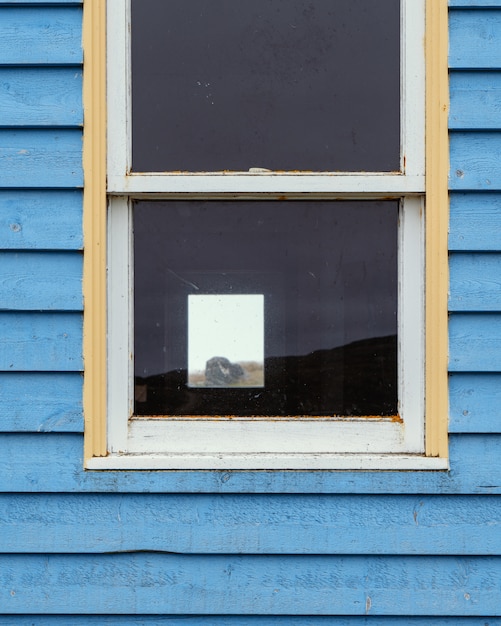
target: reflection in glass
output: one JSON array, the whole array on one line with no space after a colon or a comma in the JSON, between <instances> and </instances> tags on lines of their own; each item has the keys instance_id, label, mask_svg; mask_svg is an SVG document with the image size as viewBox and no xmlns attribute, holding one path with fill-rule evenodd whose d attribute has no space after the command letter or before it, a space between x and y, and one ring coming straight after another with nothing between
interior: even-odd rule
<instances>
[{"instance_id":1,"label":"reflection in glass","mask_svg":"<svg viewBox=\"0 0 501 626\"><path fill-rule=\"evenodd\" d=\"M264 387L264 322L263 295L188 295L188 387Z\"/></svg>"},{"instance_id":2,"label":"reflection in glass","mask_svg":"<svg viewBox=\"0 0 501 626\"><path fill-rule=\"evenodd\" d=\"M397 297L398 288L397 253L399 201L140 201L133 203L134 237L134 345L136 396L135 415L335 416L397 415ZM192 333L203 326L189 309L208 306L209 297L219 297L222 302L246 302L245 308L256 312L249 334L264 358L264 386L198 386L188 379L188 369L195 369L189 350L202 341ZM206 368L201 361L223 356L232 362L245 358L222 347L219 338L195 368ZM214 326L206 333L217 336Z\"/></svg>"}]
</instances>

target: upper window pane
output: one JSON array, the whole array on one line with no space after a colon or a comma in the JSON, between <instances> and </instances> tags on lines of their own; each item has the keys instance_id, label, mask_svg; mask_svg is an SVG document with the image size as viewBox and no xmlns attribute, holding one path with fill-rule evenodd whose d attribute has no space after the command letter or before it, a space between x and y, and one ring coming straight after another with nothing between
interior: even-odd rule
<instances>
[{"instance_id":1,"label":"upper window pane","mask_svg":"<svg viewBox=\"0 0 501 626\"><path fill-rule=\"evenodd\" d=\"M394 171L400 169L400 0L153 0L132 0L132 165L134 171L246 171L252 168L293 171Z\"/></svg>"}]
</instances>

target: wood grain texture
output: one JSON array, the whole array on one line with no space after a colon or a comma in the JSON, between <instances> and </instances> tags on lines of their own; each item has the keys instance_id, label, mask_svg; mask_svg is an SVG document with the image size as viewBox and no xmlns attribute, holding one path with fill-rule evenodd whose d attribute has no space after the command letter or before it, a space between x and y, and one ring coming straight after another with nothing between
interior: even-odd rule
<instances>
[{"instance_id":1,"label":"wood grain texture","mask_svg":"<svg viewBox=\"0 0 501 626\"><path fill-rule=\"evenodd\" d=\"M92 471L83 469L83 437L78 434L8 434L0 436L0 490L7 493L22 492L72 493L76 492L127 493L141 492L162 493L298 493L400 494L501 494L501 437L495 434L485 435L451 435L449 439L451 471L224 471Z\"/></svg>"},{"instance_id":2,"label":"wood grain texture","mask_svg":"<svg viewBox=\"0 0 501 626\"><path fill-rule=\"evenodd\" d=\"M39 311L45 310L78 311L83 310L82 281L82 254L78 252L0 252L0 266L2 270L0 277L0 310Z\"/></svg>"},{"instance_id":3,"label":"wood grain texture","mask_svg":"<svg viewBox=\"0 0 501 626\"><path fill-rule=\"evenodd\" d=\"M431 626L497 626L501 626L501 619L494 617L433 617L431 623L429 617L395 617L391 616L379 617L375 616L367 617L332 617L321 615L288 615L282 616L260 615L198 615L194 616L184 615L177 616L173 615L37 615L35 623L33 618L20 615L0 616L0 626L49 626L85 626L89 625L122 626L126 624L133 624L137 626Z\"/></svg>"},{"instance_id":4,"label":"wood grain texture","mask_svg":"<svg viewBox=\"0 0 501 626\"><path fill-rule=\"evenodd\" d=\"M450 216L449 247L451 251L462 250L481 251L501 251L501 194L493 193L463 193L457 192L450 194Z\"/></svg>"},{"instance_id":5,"label":"wood grain texture","mask_svg":"<svg viewBox=\"0 0 501 626\"><path fill-rule=\"evenodd\" d=\"M471 253L457 252L451 254L449 259L450 281L449 311L490 311L497 312L501 311L501 253Z\"/></svg>"},{"instance_id":6,"label":"wood grain texture","mask_svg":"<svg viewBox=\"0 0 501 626\"><path fill-rule=\"evenodd\" d=\"M82 357L82 315L78 313L19 313L1 312L0 317L0 371L79 371L83 368Z\"/></svg>"},{"instance_id":7,"label":"wood grain texture","mask_svg":"<svg viewBox=\"0 0 501 626\"><path fill-rule=\"evenodd\" d=\"M453 372L501 372L501 315L497 313L452 313L449 320L449 343L450 347L449 370Z\"/></svg>"},{"instance_id":8,"label":"wood grain texture","mask_svg":"<svg viewBox=\"0 0 501 626\"><path fill-rule=\"evenodd\" d=\"M78 126L83 123L82 94L82 72L81 67L34 68L0 67L0 108L2 115L0 121L1 126L38 127Z\"/></svg>"},{"instance_id":9,"label":"wood grain texture","mask_svg":"<svg viewBox=\"0 0 501 626\"><path fill-rule=\"evenodd\" d=\"M82 160L82 135L81 130L0 130L0 187L9 188L17 187L24 188L36 187L49 188L68 188L81 187L83 183Z\"/></svg>"},{"instance_id":10,"label":"wood grain texture","mask_svg":"<svg viewBox=\"0 0 501 626\"><path fill-rule=\"evenodd\" d=\"M1 372L0 377L0 432L83 432L82 392L82 376L78 373L27 373Z\"/></svg>"},{"instance_id":11,"label":"wood grain texture","mask_svg":"<svg viewBox=\"0 0 501 626\"><path fill-rule=\"evenodd\" d=\"M501 158L501 133L493 132L458 132L451 132L450 139L450 189L455 190L472 190L497 191L501 190L501 169L499 165Z\"/></svg>"},{"instance_id":12,"label":"wood grain texture","mask_svg":"<svg viewBox=\"0 0 501 626\"><path fill-rule=\"evenodd\" d=\"M185 554L289 554L432 555L497 555L501 553L501 498L494 496L412 496L226 495L167 495L159 494L101 495L16 494L0 496L0 553L98 553L152 551Z\"/></svg>"},{"instance_id":13,"label":"wood grain texture","mask_svg":"<svg viewBox=\"0 0 501 626\"><path fill-rule=\"evenodd\" d=\"M470 374L456 373L449 376L450 415L449 430L454 433L458 432L469 433L501 433L501 374Z\"/></svg>"},{"instance_id":14,"label":"wood grain texture","mask_svg":"<svg viewBox=\"0 0 501 626\"><path fill-rule=\"evenodd\" d=\"M474 10L468 11L451 9L449 13L449 65L451 69L501 69L501 10L494 9Z\"/></svg>"},{"instance_id":15,"label":"wood grain texture","mask_svg":"<svg viewBox=\"0 0 501 626\"><path fill-rule=\"evenodd\" d=\"M83 60L81 40L81 7L40 7L27 5L22 7L8 6L0 6L0 56L3 65L12 64L32 65L45 64L57 65L72 64L80 64Z\"/></svg>"},{"instance_id":16,"label":"wood grain texture","mask_svg":"<svg viewBox=\"0 0 501 626\"><path fill-rule=\"evenodd\" d=\"M450 104L449 125L450 129L501 129L501 72L494 71L486 72L467 72L451 71L450 76Z\"/></svg>"},{"instance_id":17,"label":"wood grain texture","mask_svg":"<svg viewBox=\"0 0 501 626\"><path fill-rule=\"evenodd\" d=\"M91 603L93 613L261 614L352 615L476 615L495 614L499 611L501 579L501 557L423 557L297 556L183 556L167 554L144 553L112 555L0 555L0 602L5 613L75 613L88 611Z\"/></svg>"},{"instance_id":18,"label":"wood grain texture","mask_svg":"<svg viewBox=\"0 0 501 626\"><path fill-rule=\"evenodd\" d=\"M82 191L44 191L40 190L24 191L17 190L13 191L0 190L0 249L23 250L81 250L83 245L82 226Z\"/></svg>"}]
</instances>

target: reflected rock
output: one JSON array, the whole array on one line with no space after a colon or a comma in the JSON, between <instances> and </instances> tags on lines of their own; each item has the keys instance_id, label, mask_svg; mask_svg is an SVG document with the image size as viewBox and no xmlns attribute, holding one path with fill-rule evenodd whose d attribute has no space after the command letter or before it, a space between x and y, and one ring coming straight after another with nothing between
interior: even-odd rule
<instances>
[{"instance_id":1,"label":"reflected rock","mask_svg":"<svg viewBox=\"0 0 501 626\"><path fill-rule=\"evenodd\" d=\"M233 363L225 357L218 356L214 356L206 362L205 375L205 380L206 386L213 387L225 387L237 383L244 375L244 371L240 365L236 363Z\"/></svg>"}]
</instances>

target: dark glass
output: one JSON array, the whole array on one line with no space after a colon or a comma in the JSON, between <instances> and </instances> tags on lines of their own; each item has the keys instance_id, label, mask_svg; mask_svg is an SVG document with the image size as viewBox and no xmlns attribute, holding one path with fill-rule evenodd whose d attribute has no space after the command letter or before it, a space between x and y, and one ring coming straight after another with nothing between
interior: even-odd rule
<instances>
[{"instance_id":1,"label":"dark glass","mask_svg":"<svg viewBox=\"0 0 501 626\"><path fill-rule=\"evenodd\" d=\"M392 171L400 169L400 0L132 0L132 79L133 171L246 171L254 167L276 170L349 171Z\"/></svg>"},{"instance_id":2,"label":"dark glass","mask_svg":"<svg viewBox=\"0 0 501 626\"><path fill-rule=\"evenodd\" d=\"M136 415L153 415L330 416L396 415L397 411L397 247L398 201L302 201L276 202L254 201L138 201L134 202L135 348ZM188 386L188 296L199 294L262 294L264 298L264 385L253 388L196 388Z\"/></svg>"}]
</instances>

